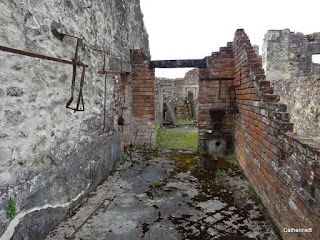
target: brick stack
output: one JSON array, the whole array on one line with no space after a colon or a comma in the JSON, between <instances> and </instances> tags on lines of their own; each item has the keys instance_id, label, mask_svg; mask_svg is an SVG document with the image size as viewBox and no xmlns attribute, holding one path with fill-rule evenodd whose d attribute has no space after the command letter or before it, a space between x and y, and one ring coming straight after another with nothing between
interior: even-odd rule
<instances>
[{"instance_id":1,"label":"brick stack","mask_svg":"<svg viewBox=\"0 0 320 240\"><path fill-rule=\"evenodd\" d=\"M150 58L141 50L131 50L132 81L132 120L134 132L135 136L137 134L135 145L140 146L144 144L154 146L156 143L155 120L155 73L154 69L150 69L149 66Z\"/></svg>"},{"instance_id":2,"label":"brick stack","mask_svg":"<svg viewBox=\"0 0 320 240\"><path fill-rule=\"evenodd\" d=\"M266 78L259 59L252 47L248 37L242 29L235 32L234 44L235 68L235 80L237 104L241 114L235 117L235 147L237 156L244 171L279 228L281 233L285 239L320 239L319 231L320 223L320 145L312 140L292 133L293 125L290 120L286 105L279 103L280 97L273 94L273 90ZM282 228L309 228L313 228L313 233L283 233Z\"/></svg>"}]
</instances>

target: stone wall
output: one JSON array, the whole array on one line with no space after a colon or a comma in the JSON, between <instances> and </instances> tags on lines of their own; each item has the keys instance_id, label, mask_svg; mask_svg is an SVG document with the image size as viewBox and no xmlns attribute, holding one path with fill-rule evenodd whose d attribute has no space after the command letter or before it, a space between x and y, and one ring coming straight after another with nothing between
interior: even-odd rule
<instances>
[{"instance_id":1,"label":"stone wall","mask_svg":"<svg viewBox=\"0 0 320 240\"><path fill-rule=\"evenodd\" d=\"M320 86L319 82L320 76L320 64L316 64L312 63L312 55L320 52L320 33L316 33L308 35L304 35L301 33L293 33L288 29L283 30L275 30L269 31L265 36L263 49L262 62L266 75L268 81L271 81L274 88L274 92L280 96L281 102L288 105L288 111L291 116L291 120L294 124L294 128L295 132L309 136L320 141L320 97L319 99Z\"/></svg>"},{"instance_id":2,"label":"stone wall","mask_svg":"<svg viewBox=\"0 0 320 240\"><path fill-rule=\"evenodd\" d=\"M86 72L83 92L85 107L85 112L74 112L66 108L66 104L70 97L72 66L64 64L1 52L0 57L1 72L0 81L0 201L0 231L1 239L34 239L40 239L64 217L70 208L75 206L79 199L96 187L110 172L121 157L121 129L118 125L119 111L121 107L121 77L117 75L107 75L105 92L104 76L97 73L103 66L103 53L99 49L106 48L106 70L130 71L130 49L143 49L148 54L148 37L143 24L141 11L138 0L85 1L65 0L31 1L14 0L0 2L0 45L69 60L74 57L76 42L74 38L60 35L64 33L81 38L82 42L79 49L79 60L89 65ZM10 197L14 199L17 209L16 216L12 219L8 218L5 210ZM78 68L75 99L77 95L81 70ZM124 117L127 123L130 114ZM128 127L132 137L132 128ZM130 75L128 81L132 81ZM104 105L104 95L106 100Z\"/></svg>"},{"instance_id":3,"label":"stone wall","mask_svg":"<svg viewBox=\"0 0 320 240\"><path fill-rule=\"evenodd\" d=\"M273 82L275 93L281 97L281 102L287 104L289 112L291 116L291 120L294 124L294 130L296 133L305 135L310 137L320 142L320 75L313 75L315 76L310 76L295 78L277 80Z\"/></svg>"},{"instance_id":4,"label":"stone wall","mask_svg":"<svg viewBox=\"0 0 320 240\"><path fill-rule=\"evenodd\" d=\"M235 72L236 104L240 112L235 118L235 150L241 166L279 229L284 239L319 239L320 215L320 145L311 139L292 133L293 125L290 120L286 105L279 103L280 97L273 94L273 88L269 86L271 81L267 81L261 63L244 31L240 29L236 32L234 40ZM312 228L313 233L284 233L283 228Z\"/></svg>"},{"instance_id":5,"label":"stone wall","mask_svg":"<svg viewBox=\"0 0 320 240\"><path fill-rule=\"evenodd\" d=\"M266 72L267 80L271 81L312 75L316 75L320 74L320 64L316 64L312 62L312 54L320 54L320 33L316 33L308 35L304 35L301 33L290 32L288 28L283 30L269 30L265 36L262 52L262 61L263 67Z\"/></svg>"}]
</instances>

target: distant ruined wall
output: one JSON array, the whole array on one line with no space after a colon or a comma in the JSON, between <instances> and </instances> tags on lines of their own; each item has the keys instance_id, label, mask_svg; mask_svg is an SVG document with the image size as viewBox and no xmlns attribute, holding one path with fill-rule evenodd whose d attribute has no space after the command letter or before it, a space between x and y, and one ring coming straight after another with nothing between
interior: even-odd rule
<instances>
[{"instance_id":1,"label":"distant ruined wall","mask_svg":"<svg viewBox=\"0 0 320 240\"><path fill-rule=\"evenodd\" d=\"M157 124L160 125L162 124L163 116L163 104L166 99L170 101L173 107L176 111L177 117L184 117L191 116L191 106L189 102L187 102L188 94L189 91L193 93L194 99L194 111L195 117L197 117L198 111L198 94L199 88L198 84L199 74L199 69L192 69L185 74L184 78L168 79L170 78L156 78L156 108Z\"/></svg>"},{"instance_id":2,"label":"distant ruined wall","mask_svg":"<svg viewBox=\"0 0 320 240\"><path fill-rule=\"evenodd\" d=\"M274 88L274 92L281 97L281 102L288 105L288 111L291 116L291 120L294 124L294 128L295 132L309 136L320 141L320 86L319 82L320 76L320 64L316 64L312 62L312 54L320 54L320 33L315 33L308 35L304 35L301 33L293 33L288 29L283 30L269 30L265 36L262 57L262 64L266 73L267 80L272 82Z\"/></svg>"},{"instance_id":3,"label":"distant ruined wall","mask_svg":"<svg viewBox=\"0 0 320 240\"><path fill-rule=\"evenodd\" d=\"M304 35L301 33L290 32L288 28L283 30L269 30L265 36L262 51L262 64L265 71L267 79L272 81L312 75L316 75L320 74L320 64L316 64L312 62L312 54L320 54L320 33L316 33L308 35Z\"/></svg>"},{"instance_id":4,"label":"distant ruined wall","mask_svg":"<svg viewBox=\"0 0 320 240\"><path fill-rule=\"evenodd\" d=\"M105 179L121 157L121 128L117 123L121 107L127 107L129 113L124 111L125 124L130 124L130 105L130 96L122 106L121 89L127 83L126 94L130 92L132 75L123 80L118 74L107 75L105 92L104 76L97 72L103 68L103 52L95 50L104 48L106 52L106 70L130 71L130 49L142 49L149 55L148 37L143 23L139 0L116 0L104 1L98 0L88 1L62 0L35 1L13 0L11 1L0 1L0 45L69 60L74 57L76 42L74 38L66 36L62 39L58 32L76 36L83 39L79 49L79 60L87 65L83 92L85 107L85 112L74 112L65 106L71 95L72 66L60 63L11 54L0 51L0 176L0 239L41 239L64 218L70 208L77 204L79 199L83 197ZM14 198L17 208L15 219L7 218L6 209L9 197ZM78 67L74 100L77 100L81 68ZM133 128L127 125L126 134L133 136Z\"/></svg>"}]
</instances>

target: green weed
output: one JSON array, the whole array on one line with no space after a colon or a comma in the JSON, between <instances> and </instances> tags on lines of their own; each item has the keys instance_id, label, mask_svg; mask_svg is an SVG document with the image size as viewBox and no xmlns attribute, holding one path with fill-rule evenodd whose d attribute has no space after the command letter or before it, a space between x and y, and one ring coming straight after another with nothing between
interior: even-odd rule
<instances>
[{"instance_id":1,"label":"green weed","mask_svg":"<svg viewBox=\"0 0 320 240\"><path fill-rule=\"evenodd\" d=\"M8 204L6 208L7 215L9 218L13 218L15 216L16 212L16 205L15 200L10 197L8 201Z\"/></svg>"},{"instance_id":2,"label":"green weed","mask_svg":"<svg viewBox=\"0 0 320 240\"><path fill-rule=\"evenodd\" d=\"M157 187L161 186L162 184L162 179L160 178L158 178L152 182L152 186Z\"/></svg>"},{"instance_id":3,"label":"green weed","mask_svg":"<svg viewBox=\"0 0 320 240\"><path fill-rule=\"evenodd\" d=\"M129 157L128 153L126 152L124 152L123 156L123 160L126 161L127 161L127 160Z\"/></svg>"}]
</instances>

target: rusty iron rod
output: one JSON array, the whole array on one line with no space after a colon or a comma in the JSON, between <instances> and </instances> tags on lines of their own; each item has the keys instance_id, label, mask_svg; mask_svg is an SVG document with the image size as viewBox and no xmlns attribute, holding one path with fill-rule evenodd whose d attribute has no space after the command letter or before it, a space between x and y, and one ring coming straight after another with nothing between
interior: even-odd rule
<instances>
[{"instance_id":1,"label":"rusty iron rod","mask_svg":"<svg viewBox=\"0 0 320 240\"><path fill-rule=\"evenodd\" d=\"M107 84L107 75L105 75L104 82L105 83L104 88L104 98L103 113L104 114L103 121L103 133L105 133L106 125L106 100Z\"/></svg>"},{"instance_id":2,"label":"rusty iron rod","mask_svg":"<svg viewBox=\"0 0 320 240\"><path fill-rule=\"evenodd\" d=\"M0 51L2 51L17 54L32 57L46 60L58 62L66 64L75 65L84 67L88 67L89 66L79 61L75 62L68 60L61 59L53 57L43 55L30 52L20 50L3 46L0 46Z\"/></svg>"},{"instance_id":3,"label":"rusty iron rod","mask_svg":"<svg viewBox=\"0 0 320 240\"><path fill-rule=\"evenodd\" d=\"M110 201L105 208L105 209L109 207L109 206L114 200L116 196L115 194L114 197L112 199L108 198L103 199L102 201L94 210L84 221L81 225L77 227L71 235L67 235L65 234L64 238L67 239L74 239L75 235L83 226L101 207L105 202L107 200L109 200Z\"/></svg>"},{"instance_id":4,"label":"rusty iron rod","mask_svg":"<svg viewBox=\"0 0 320 240\"><path fill-rule=\"evenodd\" d=\"M127 72L115 71L98 71L98 74L117 74L124 75L128 75L131 73Z\"/></svg>"}]
</instances>

